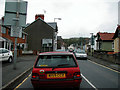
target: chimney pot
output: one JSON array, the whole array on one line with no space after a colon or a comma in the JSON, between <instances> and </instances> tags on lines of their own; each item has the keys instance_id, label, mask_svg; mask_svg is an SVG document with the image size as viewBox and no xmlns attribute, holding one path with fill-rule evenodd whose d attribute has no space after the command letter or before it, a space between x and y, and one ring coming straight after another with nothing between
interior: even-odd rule
<instances>
[{"instance_id":1,"label":"chimney pot","mask_svg":"<svg viewBox=\"0 0 120 90\"><path fill-rule=\"evenodd\" d=\"M44 14L36 14L35 16L35 20L39 18L42 18L40 19L44 20Z\"/></svg>"}]
</instances>

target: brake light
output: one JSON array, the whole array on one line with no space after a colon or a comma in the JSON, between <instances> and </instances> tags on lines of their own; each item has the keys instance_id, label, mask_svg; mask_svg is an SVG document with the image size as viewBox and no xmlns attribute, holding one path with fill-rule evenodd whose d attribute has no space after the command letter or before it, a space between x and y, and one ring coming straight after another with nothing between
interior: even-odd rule
<instances>
[{"instance_id":1,"label":"brake light","mask_svg":"<svg viewBox=\"0 0 120 90\"><path fill-rule=\"evenodd\" d=\"M74 79L82 79L81 74L80 76L80 72L75 72L73 76Z\"/></svg>"},{"instance_id":2,"label":"brake light","mask_svg":"<svg viewBox=\"0 0 120 90\"><path fill-rule=\"evenodd\" d=\"M32 73L32 78L38 79L39 78L39 74L35 73Z\"/></svg>"},{"instance_id":3,"label":"brake light","mask_svg":"<svg viewBox=\"0 0 120 90\"><path fill-rule=\"evenodd\" d=\"M80 77L80 75L75 75L78 77Z\"/></svg>"}]
</instances>

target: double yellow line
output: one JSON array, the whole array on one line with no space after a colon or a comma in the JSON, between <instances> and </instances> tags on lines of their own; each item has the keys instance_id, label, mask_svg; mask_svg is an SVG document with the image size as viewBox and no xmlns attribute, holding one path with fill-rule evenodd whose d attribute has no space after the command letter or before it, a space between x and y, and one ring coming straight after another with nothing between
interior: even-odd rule
<instances>
[{"instance_id":1,"label":"double yellow line","mask_svg":"<svg viewBox=\"0 0 120 90\"><path fill-rule=\"evenodd\" d=\"M21 86L31 75L32 73L27 76L29 77L27 77L15 88L13 89L15 90Z\"/></svg>"}]
</instances>

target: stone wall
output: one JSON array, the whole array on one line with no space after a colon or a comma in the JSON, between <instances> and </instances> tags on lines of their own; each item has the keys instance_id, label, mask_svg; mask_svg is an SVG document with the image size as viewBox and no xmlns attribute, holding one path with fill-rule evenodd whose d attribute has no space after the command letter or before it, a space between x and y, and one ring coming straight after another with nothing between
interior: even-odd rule
<instances>
[{"instance_id":1,"label":"stone wall","mask_svg":"<svg viewBox=\"0 0 120 90\"><path fill-rule=\"evenodd\" d=\"M103 53L99 52L94 52L93 55L96 59L97 58L105 60L113 63L120 64L120 54L109 54L102 52ZM88 53L88 55L91 55L91 53Z\"/></svg>"}]
</instances>

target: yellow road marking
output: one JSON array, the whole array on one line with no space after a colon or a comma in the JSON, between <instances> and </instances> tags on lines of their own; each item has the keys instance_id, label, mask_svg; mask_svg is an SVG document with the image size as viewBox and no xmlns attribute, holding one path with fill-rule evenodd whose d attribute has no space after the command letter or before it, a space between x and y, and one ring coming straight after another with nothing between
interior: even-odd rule
<instances>
[{"instance_id":1,"label":"yellow road marking","mask_svg":"<svg viewBox=\"0 0 120 90\"><path fill-rule=\"evenodd\" d=\"M30 73L27 78L26 78L15 88L13 89L15 90L21 86L31 75Z\"/></svg>"},{"instance_id":2,"label":"yellow road marking","mask_svg":"<svg viewBox=\"0 0 120 90\"><path fill-rule=\"evenodd\" d=\"M106 68L115 72L120 73L120 72L115 70L103 65L97 63L92 61L88 60L89 61L102 67Z\"/></svg>"}]
</instances>

